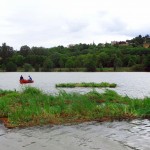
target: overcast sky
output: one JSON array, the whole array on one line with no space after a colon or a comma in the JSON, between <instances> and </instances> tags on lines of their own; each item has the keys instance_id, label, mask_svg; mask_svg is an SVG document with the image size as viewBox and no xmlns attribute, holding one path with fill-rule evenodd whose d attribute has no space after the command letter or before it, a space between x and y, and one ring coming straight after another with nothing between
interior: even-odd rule
<instances>
[{"instance_id":1,"label":"overcast sky","mask_svg":"<svg viewBox=\"0 0 150 150\"><path fill-rule=\"evenodd\" d=\"M48 48L54 46L62 45L66 46L70 44L86 43L89 44L95 42L96 44L108 42L116 40L125 40L130 39L140 34L144 36L145 35L150 33L150 0L0 0L0 45L5 42L8 45L13 47L19 50L21 46L26 45L31 46L42 46Z\"/></svg>"}]
</instances>

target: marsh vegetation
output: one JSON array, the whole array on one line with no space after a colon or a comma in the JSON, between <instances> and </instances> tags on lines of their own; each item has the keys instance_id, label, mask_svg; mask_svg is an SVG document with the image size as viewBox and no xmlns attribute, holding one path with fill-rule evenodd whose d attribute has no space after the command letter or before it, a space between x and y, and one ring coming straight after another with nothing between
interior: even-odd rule
<instances>
[{"instance_id":1,"label":"marsh vegetation","mask_svg":"<svg viewBox=\"0 0 150 150\"><path fill-rule=\"evenodd\" d=\"M92 82L88 83L83 82L81 83L64 83L56 84L56 87L64 87L68 88L69 86L69 88L80 87L95 87L100 88L105 87L114 88L118 85L114 83L109 83L105 82L97 83Z\"/></svg>"},{"instance_id":2,"label":"marsh vegetation","mask_svg":"<svg viewBox=\"0 0 150 150\"><path fill-rule=\"evenodd\" d=\"M67 93L64 91L59 92L59 94L55 95L46 94L39 90L40 89L28 87L21 92L11 91L6 91L0 90L0 117L4 122L7 127L19 127L39 125L48 124L55 124L76 123L88 121L108 121L129 119L140 118L150 118L150 98L138 99L133 99L126 96L124 97L119 95L115 92L111 90L107 90L103 93L99 93L94 90L90 92L85 94L73 93Z\"/></svg>"}]
</instances>

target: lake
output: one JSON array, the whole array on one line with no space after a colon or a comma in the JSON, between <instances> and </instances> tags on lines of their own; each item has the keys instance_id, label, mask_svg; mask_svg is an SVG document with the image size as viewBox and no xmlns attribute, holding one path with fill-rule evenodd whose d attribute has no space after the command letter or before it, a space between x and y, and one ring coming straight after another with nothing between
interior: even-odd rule
<instances>
[{"instance_id":1,"label":"lake","mask_svg":"<svg viewBox=\"0 0 150 150\"><path fill-rule=\"evenodd\" d=\"M142 98L148 96L150 96L150 73L146 72L92 72L47 72L49 73L43 72L21 72L7 73L4 72L0 73L0 89L15 90L19 91L25 86L31 86L39 88L46 92L51 93L56 93L60 90L64 90L68 92L78 92L83 93L88 92L93 89L91 88L55 88L55 84L61 83L65 83L69 82L73 83L78 82L97 82L95 83L102 82L106 82L115 83L118 85L115 89L111 89L117 91L119 94L124 95L128 95L129 97L138 98ZM22 86L19 82L20 75L23 75L24 79L28 78L28 74L32 77L35 82L31 84L23 85ZM96 88L97 91L102 92L103 92L105 88Z\"/></svg>"}]
</instances>

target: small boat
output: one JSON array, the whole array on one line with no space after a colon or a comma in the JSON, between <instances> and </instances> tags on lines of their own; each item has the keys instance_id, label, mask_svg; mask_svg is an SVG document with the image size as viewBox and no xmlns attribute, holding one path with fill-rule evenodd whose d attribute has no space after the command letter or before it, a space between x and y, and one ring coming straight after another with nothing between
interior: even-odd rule
<instances>
[{"instance_id":1,"label":"small boat","mask_svg":"<svg viewBox=\"0 0 150 150\"><path fill-rule=\"evenodd\" d=\"M22 79L21 81L20 79L20 84L33 83L35 81L31 80Z\"/></svg>"}]
</instances>

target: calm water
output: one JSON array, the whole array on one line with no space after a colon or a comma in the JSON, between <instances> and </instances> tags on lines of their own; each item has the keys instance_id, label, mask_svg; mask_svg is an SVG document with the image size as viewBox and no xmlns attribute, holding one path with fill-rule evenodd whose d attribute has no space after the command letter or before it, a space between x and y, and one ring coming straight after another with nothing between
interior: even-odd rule
<instances>
[{"instance_id":1,"label":"calm water","mask_svg":"<svg viewBox=\"0 0 150 150\"><path fill-rule=\"evenodd\" d=\"M54 73L56 72L48 73L38 73L32 72L24 73L20 73L16 72L18 73L0 73L0 89L8 89L13 90L15 89L19 91L20 90L25 86L30 86L37 87L48 93L56 93L61 89L65 90L69 92L78 92L83 93L92 90L91 88L74 88L70 89L70 88L66 89L62 88L57 89L55 88L55 84L59 83L74 82L104 82L117 83L118 87L112 90L114 90L123 95L127 95L131 97L137 97L142 98L146 96L150 96L150 73L141 72L139 73L128 72L114 73L115 72L107 73L104 72L100 73L79 73L81 72L75 73L74 72L68 73L64 72L58 73L60 72ZM35 82L32 84L24 85L20 85L19 80L19 78L21 74L25 77L23 78L28 78L28 75L32 75L31 76ZM98 91L102 91L105 89L95 89Z\"/></svg>"}]
</instances>

